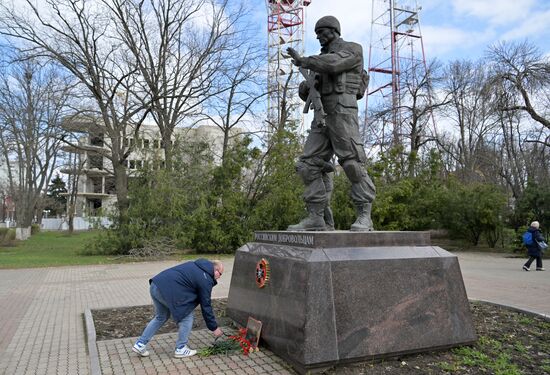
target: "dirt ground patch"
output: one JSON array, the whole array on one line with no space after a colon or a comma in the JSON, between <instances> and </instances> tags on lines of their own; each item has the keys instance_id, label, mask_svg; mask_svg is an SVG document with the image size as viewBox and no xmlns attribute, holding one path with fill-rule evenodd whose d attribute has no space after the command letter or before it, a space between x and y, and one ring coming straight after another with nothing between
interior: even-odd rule
<instances>
[{"instance_id":1,"label":"dirt ground patch","mask_svg":"<svg viewBox=\"0 0 550 375\"><path fill-rule=\"evenodd\" d=\"M96 340L100 341L119 338L134 337L139 337L147 324L154 316L154 310L153 305L146 305L142 306L137 306L96 310L91 310L96 331ZM212 301L212 306L219 325L223 327L232 324L231 319L227 317L225 311L227 299L216 299ZM206 326L199 307L194 312L193 329L204 329ZM177 332L177 326L173 320L170 318L158 332L158 334L174 332Z\"/></svg>"},{"instance_id":2,"label":"dirt ground patch","mask_svg":"<svg viewBox=\"0 0 550 375\"><path fill-rule=\"evenodd\" d=\"M550 374L550 322L542 318L524 314L502 307L480 302L474 302L470 304L475 326L479 339L474 346L458 348L445 351L421 353L373 362L363 362L345 366L340 365L325 372L327 374L469 374L497 374L504 375L527 374ZM153 314L152 306L133 307L99 310L92 310L96 330L97 340L139 336ZM220 326L231 325L231 320L225 315L226 299L213 300L213 306ZM194 328L206 328L199 308L195 312ZM162 333L177 332L176 325L170 320L162 329Z\"/></svg>"}]
</instances>

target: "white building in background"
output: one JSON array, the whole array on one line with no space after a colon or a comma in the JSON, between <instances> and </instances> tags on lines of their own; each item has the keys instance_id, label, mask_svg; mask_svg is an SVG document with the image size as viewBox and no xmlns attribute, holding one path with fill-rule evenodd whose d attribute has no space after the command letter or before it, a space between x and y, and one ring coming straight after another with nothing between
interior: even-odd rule
<instances>
[{"instance_id":1,"label":"white building in background","mask_svg":"<svg viewBox=\"0 0 550 375\"><path fill-rule=\"evenodd\" d=\"M76 205L76 217L96 216L116 206L116 195L112 164L108 158L102 156L101 152L108 148L108 138L104 136L97 124L91 125L90 121L72 121L65 124L63 128L81 135L78 139L78 147L70 146L63 147L63 151L78 155L77 160L81 161L80 168L73 165L62 168L60 172L70 176L69 181L78 175L78 183ZM133 150L127 159L126 164L129 175L145 166L145 163L152 163L153 167L164 167L164 154L160 132L156 125L141 125L137 137L130 136L124 139L124 146L133 146ZM209 144L214 156L215 163L220 163L223 146L223 131L215 125L202 125L194 128L175 128L172 141L179 139L205 142ZM232 134L237 134L242 130L233 128ZM67 189L71 189L68 184Z\"/></svg>"}]
</instances>

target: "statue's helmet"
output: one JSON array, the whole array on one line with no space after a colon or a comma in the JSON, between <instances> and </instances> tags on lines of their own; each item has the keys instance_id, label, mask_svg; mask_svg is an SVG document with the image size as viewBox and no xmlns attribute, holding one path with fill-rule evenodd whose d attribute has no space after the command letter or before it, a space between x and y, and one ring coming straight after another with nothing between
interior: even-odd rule
<instances>
[{"instance_id":1,"label":"statue's helmet","mask_svg":"<svg viewBox=\"0 0 550 375\"><path fill-rule=\"evenodd\" d=\"M315 25L315 31L317 32L318 29L325 28L330 28L336 30L341 35L341 31L340 24L337 18L333 16L324 16L317 21Z\"/></svg>"}]
</instances>

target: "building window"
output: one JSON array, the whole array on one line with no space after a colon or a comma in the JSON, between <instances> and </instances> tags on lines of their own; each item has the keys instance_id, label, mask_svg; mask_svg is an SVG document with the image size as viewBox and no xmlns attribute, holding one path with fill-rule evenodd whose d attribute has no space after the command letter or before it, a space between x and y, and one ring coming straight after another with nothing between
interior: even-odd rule
<instances>
[{"instance_id":1,"label":"building window","mask_svg":"<svg viewBox=\"0 0 550 375\"><path fill-rule=\"evenodd\" d=\"M88 159L89 158L88 162L89 168L94 169L103 169L103 156L94 154L90 155L89 153Z\"/></svg>"},{"instance_id":2,"label":"building window","mask_svg":"<svg viewBox=\"0 0 550 375\"><path fill-rule=\"evenodd\" d=\"M135 160L130 160L129 163L129 169L136 169L136 165Z\"/></svg>"},{"instance_id":3,"label":"building window","mask_svg":"<svg viewBox=\"0 0 550 375\"><path fill-rule=\"evenodd\" d=\"M143 147L142 144L142 139L138 139L140 138L136 139L136 147L137 149L141 149Z\"/></svg>"},{"instance_id":4,"label":"building window","mask_svg":"<svg viewBox=\"0 0 550 375\"><path fill-rule=\"evenodd\" d=\"M150 145L150 140L148 139L143 139L143 148L148 149Z\"/></svg>"},{"instance_id":5,"label":"building window","mask_svg":"<svg viewBox=\"0 0 550 375\"><path fill-rule=\"evenodd\" d=\"M126 136L123 141L123 145L124 147L128 147L129 143L129 140Z\"/></svg>"},{"instance_id":6,"label":"building window","mask_svg":"<svg viewBox=\"0 0 550 375\"><path fill-rule=\"evenodd\" d=\"M90 178L90 179L92 183L92 189L93 193L103 193L102 188L102 180L101 178L97 178L93 177L95 178Z\"/></svg>"},{"instance_id":7,"label":"building window","mask_svg":"<svg viewBox=\"0 0 550 375\"><path fill-rule=\"evenodd\" d=\"M143 167L143 161L141 160L136 160L136 166L139 170L140 169Z\"/></svg>"},{"instance_id":8,"label":"building window","mask_svg":"<svg viewBox=\"0 0 550 375\"><path fill-rule=\"evenodd\" d=\"M129 142L130 140L130 147L134 147L135 143L135 142L134 138L130 138Z\"/></svg>"},{"instance_id":9,"label":"building window","mask_svg":"<svg viewBox=\"0 0 550 375\"><path fill-rule=\"evenodd\" d=\"M108 194L116 194L115 181L114 177L106 177L105 180L105 193Z\"/></svg>"},{"instance_id":10,"label":"building window","mask_svg":"<svg viewBox=\"0 0 550 375\"><path fill-rule=\"evenodd\" d=\"M156 138L153 142L153 147L154 149L158 149L159 147L159 140L157 139Z\"/></svg>"},{"instance_id":11,"label":"building window","mask_svg":"<svg viewBox=\"0 0 550 375\"><path fill-rule=\"evenodd\" d=\"M92 136L90 139L90 144L94 146L104 147L103 146L103 134L99 134L99 135Z\"/></svg>"}]
</instances>

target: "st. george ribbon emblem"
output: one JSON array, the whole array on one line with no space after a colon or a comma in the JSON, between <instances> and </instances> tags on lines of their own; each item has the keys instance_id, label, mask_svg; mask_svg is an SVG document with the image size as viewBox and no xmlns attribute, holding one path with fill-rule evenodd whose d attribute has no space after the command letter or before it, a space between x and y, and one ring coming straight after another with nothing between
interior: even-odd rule
<instances>
[{"instance_id":1,"label":"st. george ribbon emblem","mask_svg":"<svg viewBox=\"0 0 550 375\"><path fill-rule=\"evenodd\" d=\"M257 264L256 267L255 275L256 279L256 283L259 288L263 288L268 283L269 279L270 270L269 263L267 260L262 258Z\"/></svg>"}]
</instances>

